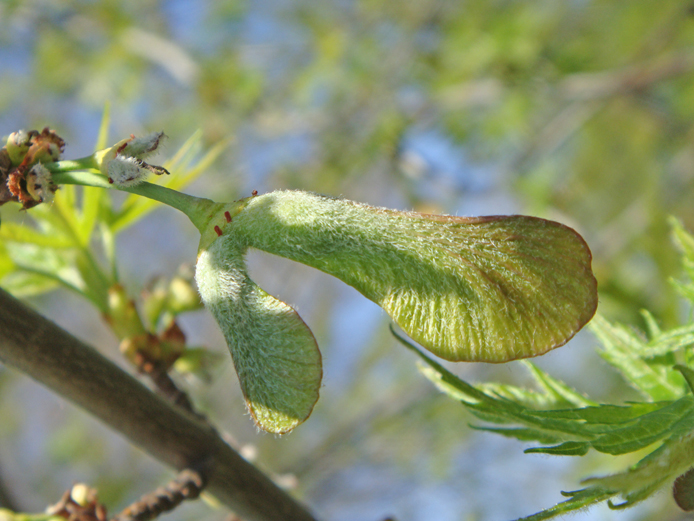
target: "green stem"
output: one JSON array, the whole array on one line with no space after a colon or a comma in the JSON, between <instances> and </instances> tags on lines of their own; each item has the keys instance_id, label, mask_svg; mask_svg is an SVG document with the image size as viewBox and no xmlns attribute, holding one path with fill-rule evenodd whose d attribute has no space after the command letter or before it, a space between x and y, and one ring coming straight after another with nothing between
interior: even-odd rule
<instances>
[{"instance_id":1,"label":"green stem","mask_svg":"<svg viewBox=\"0 0 694 521\"><path fill-rule=\"evenodd\" d=\"M89 171L71 171L77 164L84 164L79 168L95 169L93 164L86 166L89 162L82 160L75 161L62 161L55 163L53 168L49 168L54 172L53 181L57 184L72 184L86 186L91 186L108 189L116 189L135 194L155 200L177 209L187 215L192 222L201 233L205 230L210 219L220 205L208 199L200 198L186 194L161 186L145 182L131 187L120 187L110 183L106 176Z\"/></svg>"},{"instance_id":2,"label":"green stem","mask_svg":"<svg viewBox=\"0 0 694 521\"><path fill-rule=\"evenodd\" d=\"M98 170L98 166L94 157L92 156L85 157L74 160L64 160L52 163L44 164L45 167L54 174L73 171L77 170L94 169Z\"/></svg>"}]
</instances>

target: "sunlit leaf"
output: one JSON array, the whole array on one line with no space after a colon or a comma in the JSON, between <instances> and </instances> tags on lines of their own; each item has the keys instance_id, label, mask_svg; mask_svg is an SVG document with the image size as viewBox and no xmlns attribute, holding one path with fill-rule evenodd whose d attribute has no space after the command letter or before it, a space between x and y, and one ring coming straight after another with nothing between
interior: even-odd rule
<instances>
[{"instance_id":1,"label":"sunlit leaf","mask_svg":"<svg viewBox=\"0 0 694 521\"><path fill-rule=\"evenodd\" d=\"M11 222L5 222L0 229L0 240L24 243L29 243L41 246L56 248L65 248L74 246L74 242L60 234L47 234L25 225Z\"/></svg>"},{"instance_id":2,"label":"sunlit leaf","mask_svg":"<svg viewBox=\"0 0 694 521\"><path fill-rule=\"evenodd\" d=\"M671 367L650 363L641 356L646 350L646 342L640 338L632 331L620 326L611 324L598 315L591 323L591 329L602 343L603 349L600 354L612 365L620 371L631 385L635 386L645 397L655 400L664 400L673 399L681 396L683 389L683 379L680 373L676 371Z\"/></svg>"},{"instance_id":3,"label":"sunlit leaf","mask_svg":"<svg viewBox=\"0 0 694 521\"><path fill-rule=\"evenodd\" d=\"M546 394L554 398L555 403L560 403L562 401L575 406L586 406L597 405L597 403L589 399L567 385L563 382L551 376L529 361L525 360L520 362L530 370L539 387L544 390Z\"/></svg>"},{"instance_id":4,"label":"sunlit leaf","mask_svg":"<svg viewBox=\"0 0 694 521\"><path fill-rule=\"evenodd\" d=\"M6 248L2 242L0 242L0 279L13 270L15 265L10 256Z\"/></svg>"},{"instance_id":5,"label":"sunlit leaf","mask_svg":"<svg viewBox=\"0 0 694 521\"><path fill-rule=\"evenodd\" d=\"M2 278L2 287L14 296L18 298L24 298L39 295L54 290L60 286L60 283L54 278L32 272L15 270Z\"/></svg>"},{"instance_id":6,"label":"sunlit leaf","mask_svg":"<svg viewBox=\"0 0 694 521\"><path fill-rule=\"evenodd\" d=\"M98 188L82 186L82 205L81 216L79 224L79 234L82 245L88 245L93 231L96 224L100 209L105 203L106 195L103 190Z\"/></svg>"},{"instance_id":7,"label":"sunlit leaf","mask_svg":"<svg viewBox=\"0 0 694 521\"><path fill-rule=\"evenodd\" d=\"M105 149L108 145L109 126L111 121L110 115L111 109L110 111L111 106L109 101L105 101L104 108L94 150L94 151Z\"/></svg>"}]
</instances>

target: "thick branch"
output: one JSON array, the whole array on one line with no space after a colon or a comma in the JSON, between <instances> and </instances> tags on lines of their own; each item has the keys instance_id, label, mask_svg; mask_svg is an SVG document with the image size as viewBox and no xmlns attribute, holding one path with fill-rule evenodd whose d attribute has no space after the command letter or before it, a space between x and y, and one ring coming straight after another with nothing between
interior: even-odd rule
<instances>
[{"instance_id":1,"label":"thick branch","mask_svg":"<svg viewBox=\"0 0 694 521\"><path fill-rule=\"evenodd\" d=\"M67 399L82 407L111 427L120 432L136 445L165 464L180 470L209 461L210 466L208 491L239 515L249 521L315 521L313 516L257 469L232 450L212 429L163 400L97 352L0 289L0 361L20 370Z\"/></svg>"}]
</instances>

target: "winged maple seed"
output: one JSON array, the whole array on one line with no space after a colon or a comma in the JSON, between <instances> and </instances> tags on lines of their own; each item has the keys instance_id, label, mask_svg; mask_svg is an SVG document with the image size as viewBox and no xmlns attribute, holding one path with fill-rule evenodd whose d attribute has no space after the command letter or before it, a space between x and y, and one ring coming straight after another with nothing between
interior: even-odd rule
<instances>
[{"instance_id":1,"label":"winged maple seed","mask_svg":"<svg viewBox=\"0 0 694 521\"><path fill-rule=\"evenodd\" d=\"M263 429L285 433L308 417L318 396L322 373L320 353L310 330L292 308L264 292L248 276L243 257L249 246L312 266L341 279L381 306L414 340L446 360L500 362L540 355L567 342L594 315L597 304L597 284L591 269L591 252L582 237L570 228L555 222L528 216L455 217L401 212L300 191L279 191L243 200L220 209L218 217L209 221L201 241L196 278L203 301L213 313L225 334L251 414Z\"/></svg>"}]
</instances>

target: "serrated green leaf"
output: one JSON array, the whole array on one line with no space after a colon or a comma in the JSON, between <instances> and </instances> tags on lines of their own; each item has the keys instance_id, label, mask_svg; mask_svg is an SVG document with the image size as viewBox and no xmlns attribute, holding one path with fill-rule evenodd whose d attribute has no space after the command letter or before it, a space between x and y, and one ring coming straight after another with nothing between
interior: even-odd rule
<instances>
[{"instance_id":1,"label":"serrated green leaf","mask_svg":"<svg viewBox=\"0 0 694 521\"><path fill-rule=\"evenodd\" d=\"M600 436L592 441L592 446L598 451L615 455L636 451L658 441L673 435L681 435L694 430L694 397L688 395L666 406L638 417L633 423Z\"/></svg>"},{"instance_id":2,"label":"serrated green leaf","mask_svg":"<svg viewBox=\"0 0 694 521\"><path fill-rule=\"evenodd\" d=\"M607 490L612 490L626 498L631 494L635 494L639 499L644 499L642 492L648 490L651 494L659 488L654 484L664 484L672 481L691 467L691 463L694 459L694 437L691 433L684 436L679 435L669 438L660 448L648 455L636 465L624 472L611 475L586 479L584 483Z\"/></svg>"},{"instance_id":3,"label":"serrated green leaf","mask_svg":"<svg viewBox=\"0 0 694 521\"><path fill-rule=\"evenodd\" d=\"M439 389L464 403L480 419L496 423L515 423L525 425L531 428L538 429L563 440L578 439L590 439L603 432L607 431L611 428L563 418L559 415L550 418L550 414L556 411L534 411L510 400L496 398L483 392L460 379L420 351L400 336L396 335L399 341L417 353L429 366L422 369L423 374L429 378Z\"/></svg>"},{"instance_id":4,"label":"serrated green leaf","mask_svg":"<svg viewBox=\"0 0 694 521\"><path fill-rule=\"evenodd\" d=\"M646 309L641 310L641 314L646 324L649 338L653 339L659 337L662 333L660 328L652 314Z\"/></svg>"},{"instance_id":5,"label":"serrated green leaf","mask_svg":"<svg viewBox=\"0 0 694 521\"><path fill-rule=\"evenodd\" d=\"M574 230L557 223L527 216L500 216L469 218L400 212L298 191L279 191L249 199L245 208L226 227L226 232L240 237L247 245L312 266L341 279L381 306L411 337L438 356L447 360L500 362L539 355L565 343L593 316L597 303L596 282L591 271L591 254L583 239Z\"/></svg>"},{"instance_id":6,"label":"serrated green leaf","mask_svg":"<svg viewBox=\"0 0 694 521\"><path fill-rule=\"evenodd\" d=\"M694 324L688 324L688 325L663 332L651 339L641 352L644 357L654 357L663 356L677 351L687 346L694 344Z\"/></svg>"},{"instance_id":7,"label":"serrated green leaf","mask_svg":"<svg viewBox=\"0 0 694 521\"><path fill-rule=\"evenodd\" d=\"M544 409L553 407L557 405L556 397L552 395L531 390L512 385L491 382L478 384L477 388L488 394L508 399L532 409Z\"/></svg>"},{"instance_id":8,"label":"serrated green leaf","mask_svg":"<svg viewBox=\"0 0 694 521\"><path fill-rule=\"evenodd\" d=\"M584 406L598 405L597 403L582 395L564 383L543 371L530 361L526 360L520 361L531 373L540 387L547 395L552 397L555 404L559 404L562 401L579 407Z\"/></svg>"},{"instance_id":9,"label":"serrated green leaf","mask_svg":"<svg viewBox=\"0 0 694 521\"><path fill-rule=\"evenodd\" d=\"M507 436L533 436L540 442L543 438L566 442L554 447L543 447L532 450L556 454L581 454L591 446L602 453L621 454L638 450L659 441L675 436L683 436L694 429L694 397L688 395L675 402L641 403L622 406L607 405L545 411L528 409L507 399L496 399L467 384L399 337L400 341L417 352L430 365L422 372L443 390L464 403L479 418L496 423L514 423L526 426L519 429L488 429Z\"/></svg>"},{"instance_id":10,"label":"serrated green leaf","mask_svg":"<svg viewBox=\"0 0 694 521\"><path fill-rule=\"evenodd\" d=\"M54 210L59 218L63 221L65 230L68 231L70 236L75 239L79 239L79 218L77 214L75 192L75 187L71 185L62 185L62 189L56 192L52 206L52 210Z\"/></svg>"},{"instance_id":11,"label":"serrated green leaf","mask_svg":"<svg viewBox=\"0 0 694 521\"><path fill-rule=\"evenodd\" d=\"M621 503L615 503L611 500L608 500L608 507L612 510L622 510L633 506L637 503L645 500L655 493L669 481L666 477L662 479L653 481L646 486L639 490L625 495L625 500Z\"/></svg>"},{"instance_id":12,"label":"serrated green leaf","mask_svg":"<svg viewBox=\"0 0 694 521\"><path fill-rule=\"evenodd\" d=\"M3 285L15 296L26 296L38 294L55 289L59 284L89 299L103 309L101 300L92 287L86 283L78 268L79 260L83 255L79 250L46 248L27 243L8 243L6 247L9 254L15 264L18 272L9 274L3 281ZM97 273L89 272L90 279L97 277ZM21 284L27 285L25 289L21 288ZM88 270L93 271L90 264Z\"/></svg>"},{"instance_id":13,"label":"serrated green leaf","mask_svg":"<svg viewBox=\"0 0 694 521\"><path fill-rule=\"evenodd\" d=\"M597 316L591 323L591 329L601 342L603 349L601 356L622 373L626 380L640 391L648 398L655 400L670 400L679 398L683 391L683 379L681 375L670 367L650 364L639 355L645 350L645 342L623 327L611 325L601 317Z\"/></svg>"},{"instance_id":14,"label":"serrated green leaf","mask_svg":"<svg viewBox=\"0 0 694 521\"><path fill-rule=\"evenodd\" d=\"M670 283L674 288L680 296L690 301L694 301L694 285L689 283L685 283L678 281L674 279L670 279ZM694 276L693 272L690 277Z\"/></svg>"},{"instance_id":15,"label":"serrated green leaf","mask_svg":"<svg viewBox=\"0 0 694 521\"><path fill-rule=\"evenodd\" d=\"M590 424L601 424L608 425L625 423L645 414L658 410L669 405L672 402L649 402L645 403L635 403L624 406L611 405L611 404L569 409L561 409L542 411L536 411L537 417L547 417L568 419L582 422Z\"/></svg>"}]
</instances>

